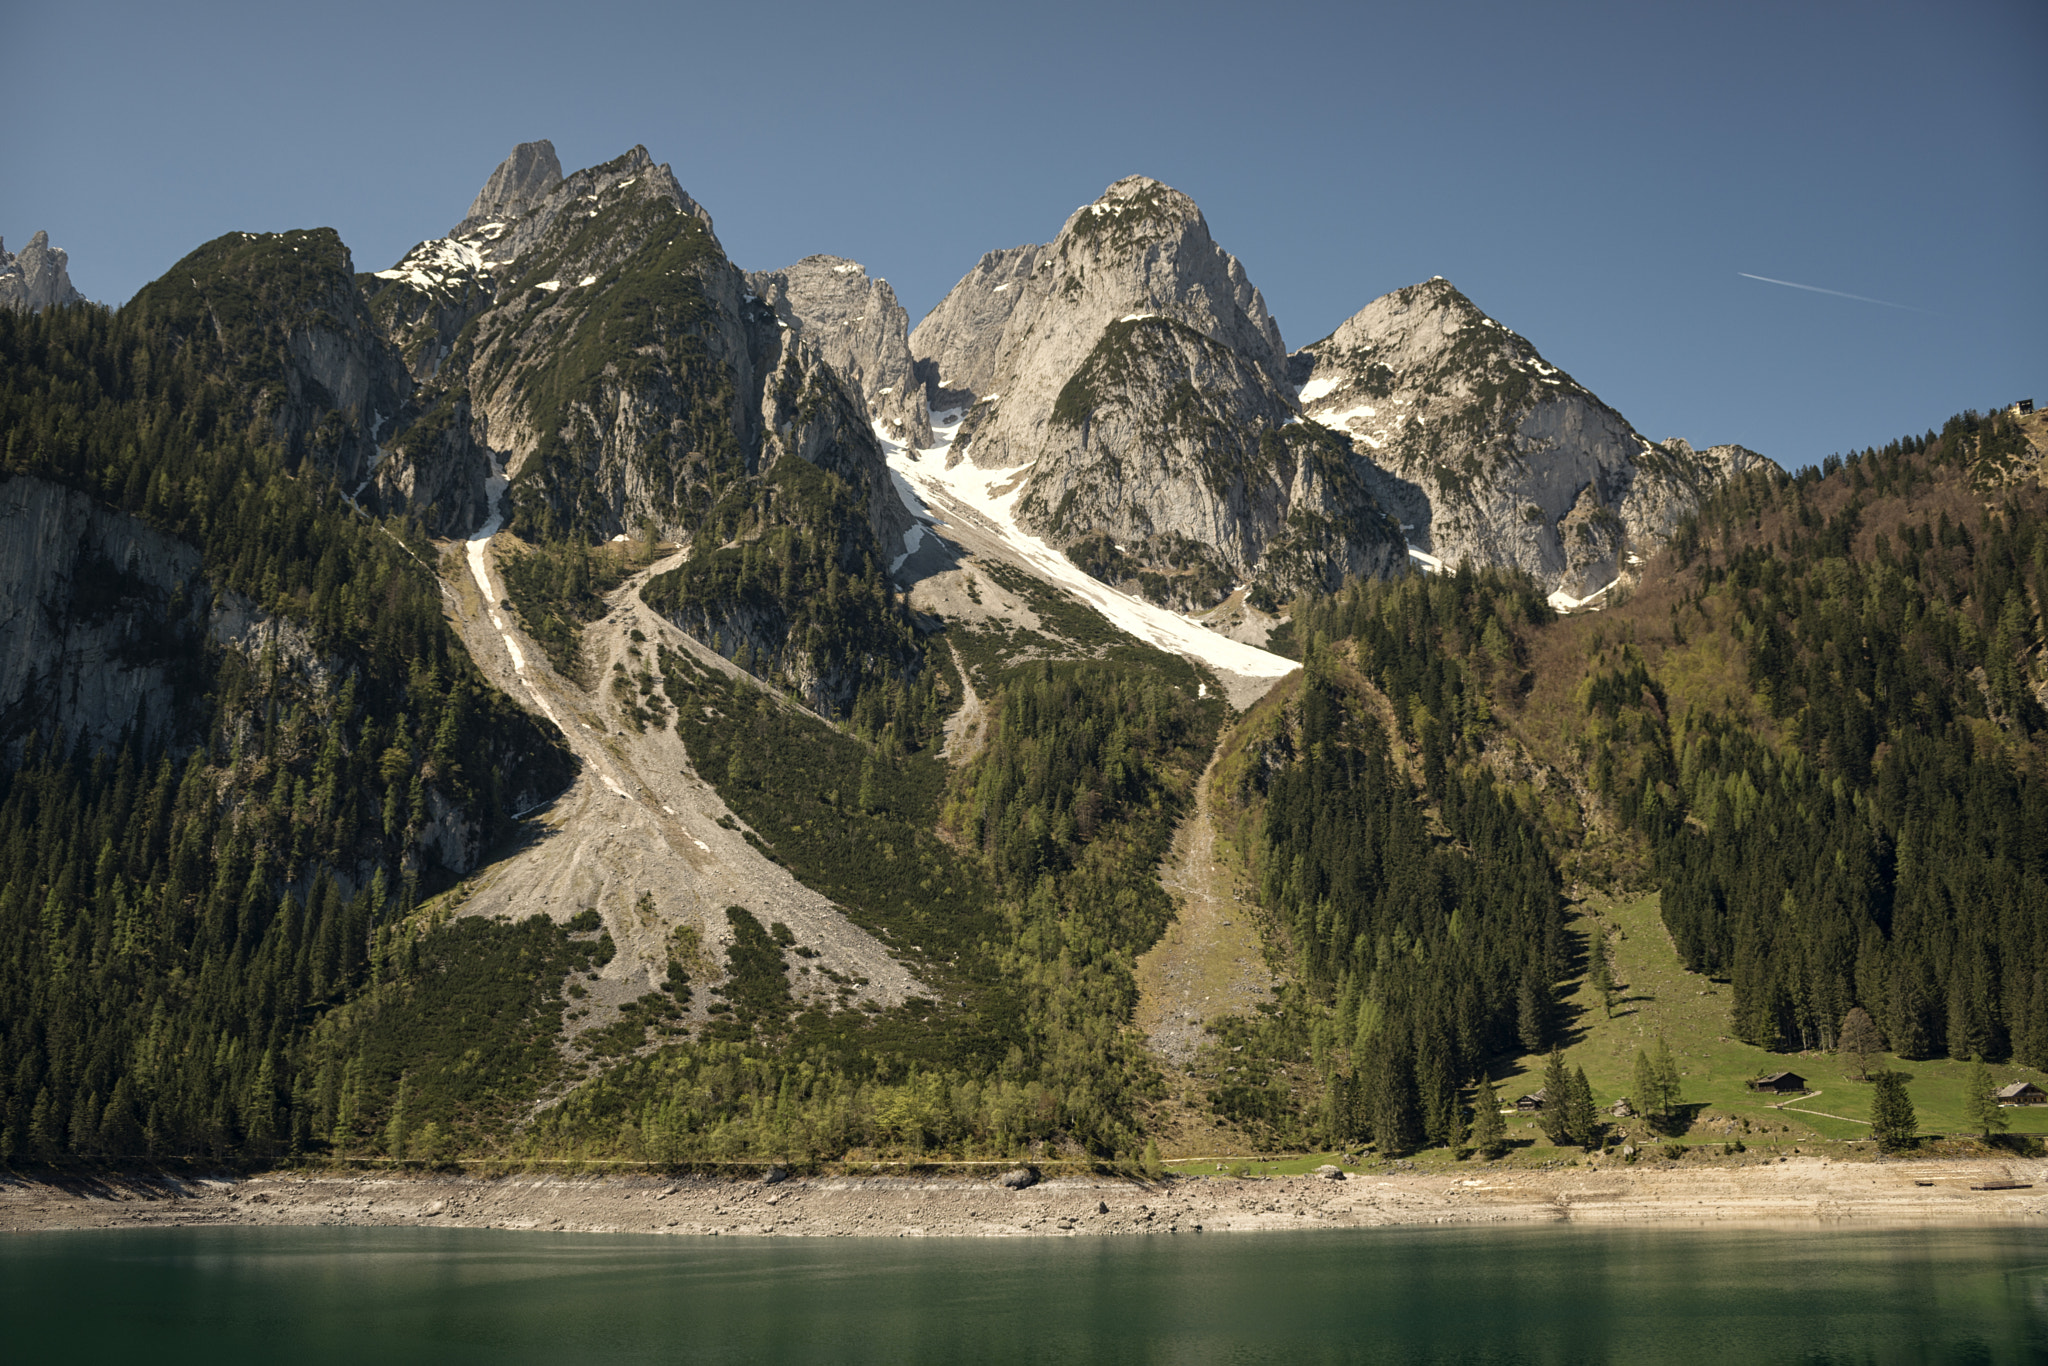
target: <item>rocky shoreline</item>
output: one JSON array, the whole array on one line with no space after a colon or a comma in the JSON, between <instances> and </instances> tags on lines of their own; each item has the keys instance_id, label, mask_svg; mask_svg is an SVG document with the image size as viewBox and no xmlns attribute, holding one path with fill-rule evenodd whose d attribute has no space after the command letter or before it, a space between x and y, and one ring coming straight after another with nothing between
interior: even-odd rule
<instances>
[{"instance_id":1,"label":"rocky shoreline","mask_svg":"<svg viewBox=\"0 0 2048 1366\"><path fill-rule=\"evenodd\" d=\"M1139 1236L1441 1224L1854 1221L1877 1223L2011 1223L2048 1219L2048 1160L1846 1162L1812 1157L1740 1168L1492 1169L1321 1177L1174 1177L1155 1183L1103 1176L1058 1176L1015 1190L989 1179L870 1175L796 1176L777 1181L643 1175L517 1175L487 1176L275 1172L250 1176L100 1175L53 1179L0 1176L0 1231L193 1226L407 1226L742 1237Z\"/></svg>"}]
</instances>

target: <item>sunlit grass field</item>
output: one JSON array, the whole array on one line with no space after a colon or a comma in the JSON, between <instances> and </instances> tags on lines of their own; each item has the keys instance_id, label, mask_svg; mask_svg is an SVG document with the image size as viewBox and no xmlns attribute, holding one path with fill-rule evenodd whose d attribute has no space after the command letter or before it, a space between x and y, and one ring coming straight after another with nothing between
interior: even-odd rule
<instances>
[{"instance_id":1,"label":"sunlit grass field","mask_svg":"<svg viewBox=\"0 0 2048 1366\"><path fill-rule=\"evenodd\" d=\"M1746 1153L1827 1152L1842 1155L1873 1152L1868 1124L1872 1087L1832 1052L1773 1054L1730 1036L1731 986L1683 970L1661 920L1658 895L1628 900L1591 897L1574 909L1571 928L1586 943L1595 932L1606 931L1618 986L1612 1017L1582 975L1561 1002L1567 1066L1584 1068L1602 1119L1629 1142L1681 1143L1725 1153L1738 1140ZM1945 1059L1901 1060L1886 1054L1872 1064L1904 1073L1925 1147L1944 1139L1973 1140L1964 1115L1964 1086L1969 1063ZM1641 1119L1616 1119L1607 1112L1617 1099L1632 1093L1634 1055L1653 1052L1661 1034L1681 1070L1681 1100L1693 1113L1690 1131L1671 1139L1652 1136ZM1532 1117L1517 1115L1507 1121L1514 1163L1578 1160L1581 1150L1552 1148ZM1355 1168L1342 1154L1319 1153L1260 1161L1222 1158L1223 1169L1259 1175L1302 1174L1328 1162ZM1504 1105L1541 1086L1546 1055L1528 1055L1502 1065L1492 1074ZM1802 1098L1749 1091L1748 1081L1780 1070L1799 1074L1811 1090ZM2005 1108L2011 1135L2048 1135L2048 1106ZM1993 1063L1995 1086L2025 1079L2048 1088L2048 1072L2009 1063ZM1439 1148L1406 1159L1419 1170L1474 1159ZM1218 1160L1169 1163L1178 1171L1213 1173Z\"/></svg>"}]
</instances>

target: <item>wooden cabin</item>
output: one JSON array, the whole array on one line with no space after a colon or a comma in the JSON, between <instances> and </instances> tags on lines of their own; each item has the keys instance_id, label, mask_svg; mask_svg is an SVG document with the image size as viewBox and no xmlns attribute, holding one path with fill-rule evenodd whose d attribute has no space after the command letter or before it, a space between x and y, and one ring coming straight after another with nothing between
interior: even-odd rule
<instances>
[{"instance_id":1,"label":"wooden cabin","mask_svg":"<svg viewBox=\"0 0 2048 1366\"><path fill-rule=\"evenodd\" d=\"M1515 1107L1518 1112L1530 1113L1542 1111L1545 1101L1545 1089L1538 1090L1518 1098L1515 1103Z\"/></svg>"},{"instance_id":2,"label":"wooden cabin","mask_svg":"<svg viewBox=\"0 0 2048 1366\"><path fill-rule=\"evenodd\" d=\"M1995 1097L2000 1105L2028 1106L2048 1104L2048 1092L2028 1081L2018 1081L1998 1090Z\"/></svg>"},{"instance_id":3,"label":"wooden cabin","mask_svg":"<svg viewBox=\"0 0 2048 1366\"><path fill-rule=\"evenodd\" d=\"M1754 1091L1778 1094L1804 1094L1808 1089L1805 1079L1797 1074L1789 1072L1778 1072L1757 1079L1749 1083L1749 1088Z\"/></svg>"}]
</instances>

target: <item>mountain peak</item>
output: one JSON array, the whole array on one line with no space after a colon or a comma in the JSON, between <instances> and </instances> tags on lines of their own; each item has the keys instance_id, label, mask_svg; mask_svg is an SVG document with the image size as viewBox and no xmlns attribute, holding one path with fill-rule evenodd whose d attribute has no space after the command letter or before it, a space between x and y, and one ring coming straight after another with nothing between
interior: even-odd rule
<instances>
[{"instance_id":1,"label":"mountain peak","mask_svg":"<svg viewBox=\"0 0 2048 1366\"><path fill-rule=\"evenodd\" d=\"M34 313L48 307L85 301L68 278L68 253L50 246L47 232L38 230L18 255L8 253L0 239L0 309Z\"/></svg>"},{"instance_id":2,"label":"mountain peak","mask_svg":"<svg viewBox=\"0 0 2048 1366\"><path fill-rule=\"evenodd\" d=\"M525 213L563 179L562 167L550 140L517 144L510 154L494 171L473 202L467 215L448 235L455 236L476 225L492 221L504 221ZM647 161L645 148L635 147L641 161Z\"/></svg>"}]
</instances>

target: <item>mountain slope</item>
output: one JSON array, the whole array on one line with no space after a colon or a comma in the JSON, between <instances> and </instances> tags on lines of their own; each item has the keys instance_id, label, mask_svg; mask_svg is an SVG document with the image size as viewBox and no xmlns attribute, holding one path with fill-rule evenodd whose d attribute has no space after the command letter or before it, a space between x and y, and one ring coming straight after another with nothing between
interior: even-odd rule
<instances>
[{"instance_id":1,"label":"mountain slope","mask_svg":"<svg viewBox=\"0 0 2048 1366\"><path fill-rule=\"evenodd\" d=\"M884 437L910 446L925 447L934 442L924 384L918 381L908 343L908 318L886 280L870 280L860 264L832 256L811 256L778 271L748 273L747 283L801 339L814 345L828 365L859 391Z\"/></svg>"},{"instance_id":2,"label":"mountain slope","mask_svg":"<svg viewBox=\"0 0 2048 1366\"><path fill-rule=\"evenodd\" d=\"M1376 299L1331 334L1290 358L1303 412L1312 420L1345 433L1367 450L1374 468L1366 480L1381 503L1401 518L1413 542L1447 564L1503 565L1523 569L1570 599L1589 596L1665 542L1679 520L1724 480L1769 463L1734 445L1698 451L1678 439L1654 445L1634 432L1622 416L1540 356L1526 340L1489 318L1440 277Z\"/></svg>"},{"instance_id":3,"label":"mountain slope","mask_svg":"<svg viewBox=\"0 0 2048 1366\"><path fill-rule=\"evenodd\" d=\"M1239 262L1215 244L1194 201L1157 181L1129 176L1071 216L1052 245L987 256L914 333L912 346L948 397L971 400L953 450L983 468L1030 469L1019 515L1024 525L1114 580L1129 580L1180 606L1210 607L1248 580L1275 596L1338 586L1347 574L1385 574L1405 563L1399 535L1358 478L1347 445L1287 429L1295 412L1279 332Z\"/></svg>"}]
</instances>

